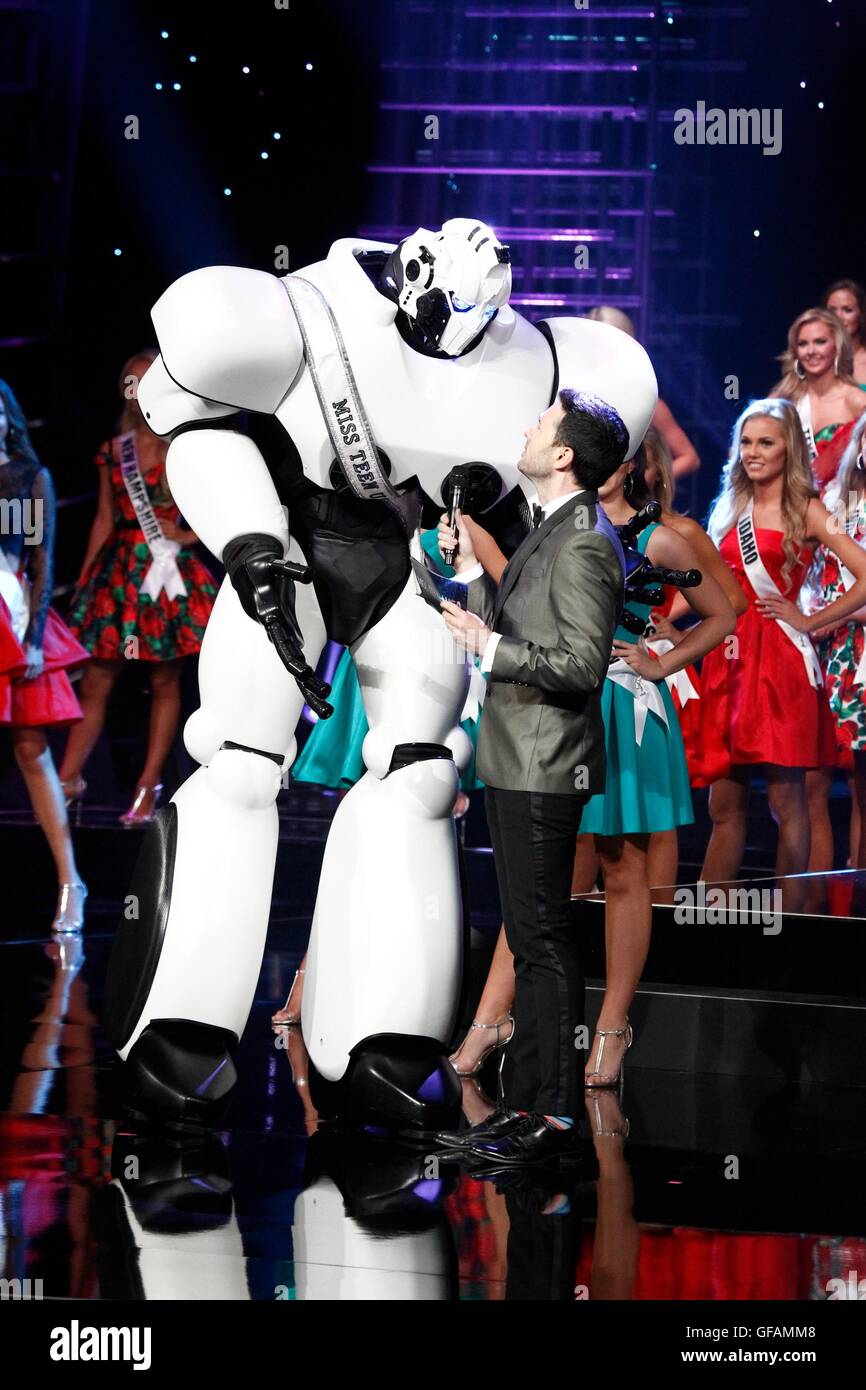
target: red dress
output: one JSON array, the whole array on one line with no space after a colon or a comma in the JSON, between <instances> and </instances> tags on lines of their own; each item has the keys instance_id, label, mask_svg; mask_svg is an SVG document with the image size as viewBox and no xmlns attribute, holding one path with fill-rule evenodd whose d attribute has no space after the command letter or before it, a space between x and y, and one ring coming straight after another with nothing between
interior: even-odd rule
<instances>
[{"instance_id":1,"label":"red dress","mask_svg":"<svg viewBox=\"0 0 866 1390\"><path fill-rule=\"evenodd\" d=\"M69 617L70 629L94 658L110 660L125 658L159 663L198 653L218 590L214 577L190 546L182 545L174 557L186 592L171 599L163 587L154 600L140 587L151 566L152 556L125 485L120 464L120 438L105 442L94 460L99 467L109 467L114 528L82 578L82 586L72 598ZM154 512L160 523L179 520L179 513L167 485L164 445L146 431L137 436L136 446L140 470Z\"/></svg>"},{"instance_id":2,"label":"red dress","mask_svg":"<svg viewBox=\"0 0 866 1390\"><path fill-rule=\"evenodd\" d=\"M36 508L42 525L32 544L25 544L18 530L2 538L4 577L12 610L0 596L0 724L18 727L67 726L82 719L82 711L66 672L88 661L89 654L78 642L49 603L53 581L53 552L56 511L54 491L49 472L33 458L11 460L0 468L0 496L11 504ZM43 673L27 681L21 678L26 665L25 644L42 649ZM21 608L22 580L27 586Z\"/></svg>"},{"instance_id":3,"label":"red dress","mask_svg":"<svg viewBox=\"0 0 866 1390\"><path fill-rule=\"evenodd\" d=\"M811 685L801 655L774 619L761 616L756 607L756 597L743 568L735 527L722 539L720 554L732 570L749 604L736 621L737 648L731 653L731 637L705 656L702 667L701 732L702 756L715 774L709 781L728 775L731 766L766 763L784 767L811 768L832 765L835 759L835 732L826 691ZM781 531L755 527L755 534L763 564L783 595L795 602L812 559L811 548L801 545L786 588L782 572L785 561Z\"/></svg>"}]
</instances>

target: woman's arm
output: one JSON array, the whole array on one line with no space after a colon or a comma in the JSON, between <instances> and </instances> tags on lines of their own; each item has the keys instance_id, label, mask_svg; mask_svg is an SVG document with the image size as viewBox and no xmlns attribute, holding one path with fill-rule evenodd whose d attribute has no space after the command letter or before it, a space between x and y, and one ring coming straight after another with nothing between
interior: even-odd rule
<instances>
[{"instance_id":1,"label":"woman's arm","mask_svg":"<svg viewBox=\"0 0 866 1390\"><path fill-rule=\"evenodd\" d=\"M700 465L700 457L687 435L675 418L669 407L663 400L659 398L652 420L653 425L661 432L671 452L673 463L672 469L674 478L683 477L697 470Z\"/></svg>"},{"instance_id":2,"label":"woman's arm","mask_svg":"<svg viewBox=\"0 0 866 1390\"><path fill-rule=\"evenodd\" d=\"M854 576L855 582L847 592L826 606L809 615L804 614L794 603L780 595L756 600L756 607L763 616L784 621L798 631L812 634L821 630L836 627L844 619L848 619L866 603L866 551L845 532L838 530L838 524L818 499L814 497L809 503L806 522L806 536L831 551Z\"/></svg>"},{"instance_id":3,"label":"woman's arm","mask_svg":"<svg viewBox=\"0 0 866 1390\"><path fill-rule=\"evenodd\" d=\"M614 654L623 658L640 676L658 681L694 663L722 642L724 638L734 631L736 619L732 606L718 582L706 573L700 585L689 591L690 602L701 619L672 650L656 659L638 644L616 641L613 645ZM656 528L648 541L646 553L652 564L678 569L696 568L696 556L690 545L673 530L664 525Z\"/></svg>"},{"instance_id":4,"label":"woman's arm","mask_svg":"<svg viewBox=\"0 0 866 1390\"><path fill-rule=\"evenodd\" d=\"M41 673L43 661L41 651L45 626L52 593L54 572L53 561L56 514L56 501L54 488L50 473L44 467L33 477L32 496L40 522L40 539L38 545L26 547L27 559L26 571L31 585L29 619L23 642L28 658L28 665L23 678L30 679Z\"/></svg>"},{"instance_id":5,"label":"woman's arm","mask_svg":"<svg viewBox=\"0 0 866 1390\"><path fill-rule=\"evenodd\" d=\"M101 548L114 532L110 470L110 466L102 466L98 468L99 484L97 511L90 532L84 557L76 584L76 588L81 586L87 571Z\"/></svg>"},{"instance_id":6,"label":"woman's arm","mask_svg":"<svg viewBox=\"0 0 866 1390\"><path fill-rule=\"evenodd\" d=\"M489 575L498 583L508 562L505 556L489 532L468 516L464 515L463 519L470 533L474 551L478 561Z\"/></svg>"},{"instance_id":7,"label":"woman's arm","mask_svg":"<svg viewBox=\"0 0 866 1390\"><path fill-rule=\"evenodd\" d=\"M697 559L697 566L704 576L709 574L721 587L737 616L746 611L748 602L732 571L721 556L717 548L704 530L693 518L677 515L664 518L664 524L669 526L689 544ZM683 616L690 608L688 595L691 591L677 591L670 615L672 621Z\"/></svg>"}]
</instances>

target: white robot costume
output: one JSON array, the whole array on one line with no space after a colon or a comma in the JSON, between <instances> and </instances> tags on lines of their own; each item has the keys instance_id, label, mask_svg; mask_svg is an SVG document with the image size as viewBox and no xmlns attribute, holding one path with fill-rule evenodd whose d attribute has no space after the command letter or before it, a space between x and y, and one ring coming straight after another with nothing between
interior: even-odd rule
<instances>
[{"instance_id":1,"label":"white robot costume","mask_svg":"<svg viewBox=\"0 0 866 1390\"><path fill-rule=\"evenodd\" d=\"M171 490L184 517L228 570L208 626L200 658L201 705L184 726L185 745L200 766L148 826L129 900L139 909L121 922L109 972L106 1023L126 1067L131 1108L179 1125L212 1123L235 1080L234 1052L251 1008L265 943L277 846L277 794L296 753L294 732L305 702L326 718L328 688L314 674L327 636L351 646L370 728L362 749L366 773L337 808L326 846L307 961L301 1018L315 1101L323 1110L347 1112L357 1121L436 1130L456 1118L461 1088L446 1058L460 993L466 916L452 806L471 748L459 724L471 669L434 608L423 601L410 561L423 559L416 529L422 503L446 505L459 475L467 513L518 520L533 489L517 470L521 433L567 386L594 393L616 409L629 431L630 457L646 432L657 398L655 375L643 347L610 325L563 316L535 326L509 307L510 255L490 227L470 219L452 219L438 232L421 229L398 246L349 238L336 241L325 259L283 278L253 269L213 266L187 273L169 287L151 311L161 353L140 382L139 403L152 430L171 439L166 463Z\"/></svg>"}]
</instances>

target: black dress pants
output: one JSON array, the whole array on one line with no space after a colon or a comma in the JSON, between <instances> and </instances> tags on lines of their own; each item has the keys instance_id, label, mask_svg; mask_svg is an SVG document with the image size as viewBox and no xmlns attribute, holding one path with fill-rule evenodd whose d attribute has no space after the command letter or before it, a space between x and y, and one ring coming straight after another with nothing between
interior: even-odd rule
<instances>
[{"instance_id":1,"label":"black dress pants","mask_svg":"<svg viewBox=\"0 0 866 1390\"><path fill-rule=\"evenodd\" d=\"M574 1035L584 1020L585 984L579 948L570 918L570 900L576 837L587 795L522 792L487 787L486 808L507 942L515 959L514 1039L507 1049L506 1099L513 1108L577 1118L579 1097L582 1103L582 1061Z\"/></svg>"}]
</instances>

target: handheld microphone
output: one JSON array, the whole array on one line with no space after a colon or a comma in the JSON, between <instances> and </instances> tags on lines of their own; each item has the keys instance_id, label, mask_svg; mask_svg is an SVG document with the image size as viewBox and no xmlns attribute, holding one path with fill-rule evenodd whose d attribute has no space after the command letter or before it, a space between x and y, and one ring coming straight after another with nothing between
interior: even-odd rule
<instances>
[{"instance_id":1,"label":"handheld microphone","mask_svg":"<svg viewBox=\"0 0 866 1390\"><path fill-rule=\"evenodd\" d=\"M452 470L450 477L451 498L449 512L449 525L454 530L456 523L456 512L462 508L465 489L465 478L463 468L457 467ZM442 551L443 560L448 566L453 567L457 550L453 549L448 551Z\"/></svg>"}]
</instances>

